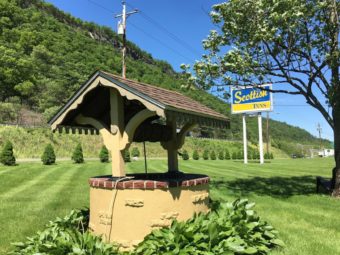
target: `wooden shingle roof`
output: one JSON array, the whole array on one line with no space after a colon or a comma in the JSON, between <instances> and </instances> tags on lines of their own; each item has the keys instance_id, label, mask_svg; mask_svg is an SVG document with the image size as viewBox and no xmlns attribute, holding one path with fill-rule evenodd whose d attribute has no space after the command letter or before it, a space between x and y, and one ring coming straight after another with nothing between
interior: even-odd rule
<instances>
[{"instance_id":1,"label":"wooden shingle roof","mask_svg":"<svg viewBox=\"0 0 340 255\"><path fill-rule=\"evenodd\" d=\"M106 75L107 75L120 82L125 84L130 87L147 96L157 101L162 104L166 107L175 109L183 111L188 111L192 113L195 113L199 115L205 115L219 119L228 121L227 117L219 113L196 101L178 92L166 89L148 84L128 79L125 79L119 76L111 74L106 72L101 72Z\"/></svg>"},{"instance_id":2,"label":"wooden shingle roof","mask_svg":"<svg viewBox=\"0 0 340 255\"><path fill-rule=\"evenodd\" d=\"M177 92L128 79L102 71L98 71L90 77L90 78L71 98L57 113L49 122L53 130L63 126L73 126L75 117L80 114L91 114L102 118L101 120L106 122L105 112L110 112L109 105L106 103L108 95L106 89L116 89L122 97L129 101L137 101L146 108L156 113L157 115L166 119L171 118L176 118L177 123L195 123L204 126L225 127L229 127L229 119L225 116L194 100Z\"/></svg>"}]
</instances>

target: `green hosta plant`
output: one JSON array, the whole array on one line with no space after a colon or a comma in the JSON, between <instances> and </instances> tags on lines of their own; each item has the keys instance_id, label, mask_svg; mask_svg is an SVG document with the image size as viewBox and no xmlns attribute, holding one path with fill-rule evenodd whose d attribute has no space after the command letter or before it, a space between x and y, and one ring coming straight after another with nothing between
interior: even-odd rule
<instances>
[{"instance_id":1,"label":"green hosta plant","mask_svg":"<svg viewBox=\"0 0 340 255\"><path fill-rule=\"evenodd\" d=\"M135 254L151 255L162 254L174 255L179 254L197 255L238 254L267 254L273 248L277 246L283 246L283 242L277 238L277 231L266 222L261 220L253 209L255 203L250 203L245 199L239 199L231 203L222 204L208 214L198 214L186 222L180 222L174 221L172 225L168 228L163 228L158 230L154 230L150 235L146 236L144 240L135 250Z\"/></svg>"},{"instance_id":2,"label":"green hosta plant","mask_svg":"<svg viewBox=\"0 0 340 255\"><path fill-rule=\"evenodd\" d=\"M63 218L58 218L54 221L48 224L45 230L38 232L35 236L28 238L26 242L17 243L13 244L16 249L9 254L18 255L48 254L55 255L63 254L76 255L90 255L94 254L107 255L113 255L118 254L118 250L117 246L111 244L107 244L102 241L101 237L93 236L87 231L88 225L88 210L73 210L70 214Z\"/></svg>"}]
</instances>

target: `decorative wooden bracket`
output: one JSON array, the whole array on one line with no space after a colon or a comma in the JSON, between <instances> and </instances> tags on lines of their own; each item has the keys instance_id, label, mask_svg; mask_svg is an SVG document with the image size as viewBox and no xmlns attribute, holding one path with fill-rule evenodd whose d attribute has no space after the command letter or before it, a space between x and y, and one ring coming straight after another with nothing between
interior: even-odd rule
<instances>
[{"instance_id":1,"label":"decorative wooden bracket","mask_svg":"<svg viewBox=\"0 0 340 255\"><path fill-rule=\"evenodd\" d=\"M139 112L131 118L126 126L120 142L120 150L122 150L129 146L132 142L133 140L134 134L137 128L142 122L151 117L156 115L156 113L151 111L147 109L145 109Z\"/></svg>"},{"instance_id":2,"label":"decorative wooden bracket","mask_svg":"<svg viewBox=\"0 0 340 255\"><path fill-rule=\"evenodd\" d=\"M86 117L80 114L80 115L77 116L75 120L78 124L85 125L90 125L94 127L99 131L102 136L104 144L107 148L110 148L112 143L113 143L113 136L110 132L108 127L103 123L91 117Z\"/></svg>"},{"instance_id":3,"label":"decorative wooden bracket","mask_svg":"<svg viewBox=\"0 0 340 255\"><path fill-rule=\"evenodd\" d=\"M170 149L179 149L183 146L185 139L187 133L194 128L197 124L193 123L187 123L181 128L180 132L176 134L176 138L173 140L166 142L161 142L162 147L167 150Z\"/></svg>"}]
</instances>

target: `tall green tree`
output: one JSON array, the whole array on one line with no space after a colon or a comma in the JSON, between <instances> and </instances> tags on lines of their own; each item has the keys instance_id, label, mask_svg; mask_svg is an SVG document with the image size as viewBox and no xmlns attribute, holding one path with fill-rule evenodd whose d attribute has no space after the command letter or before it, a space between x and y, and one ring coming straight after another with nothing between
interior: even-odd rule
<instances>
[{"instance_id":1,"label":"tall green tree","mask_svg":"<svg viewBox=\"0 0 340 255\"><path fill-rule=\"evenodd\" d=\"M340 4L339 0L327 0L321 1L311 0L230 0L213 6L211 14L212 20L218 29L212 30L203 44L208 53L193 66L196 75L195 79L190 79L190 85L194 84L205 89L216 87L221 91L225 92L228 85L241 86L268 83L274 84L272 92L276 92L303 96L308 104L319 111L334 131L335 157L335 167L333 171L333 195L340 196L340 86L339 67L340 63L339 44L339 16Z\"/></svg>"}]
</instances>

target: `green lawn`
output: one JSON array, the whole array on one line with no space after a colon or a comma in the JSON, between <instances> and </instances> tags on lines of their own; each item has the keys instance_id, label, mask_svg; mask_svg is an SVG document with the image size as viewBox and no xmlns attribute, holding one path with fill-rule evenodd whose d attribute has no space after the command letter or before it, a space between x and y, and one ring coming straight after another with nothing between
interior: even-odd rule
<instances>
[{"instance_id":1,"label":"green lawn","mask_svg":"<svg viewBox=\"0 0 340 255\"><path fill-rule=\"evenodd\" d=\"M245 197L257 203L256 209L261 217L268 221L280 231L280 236L286 244L286 248L282 250L276 250L272 254L309 254L340 254L340 201L324 195L315 195L315 176L319 175L328 176L333 163L331 159L306 159L302 160L276 160L262 166L254 163L244 166L241 162L225 161L192 161L180 161L181 170L185 172L205 173L212 177L211 194L213 199L217 199L230 201L238 197ZM53 166L43 166L37 163L23 163L15 167L0 167L0 254L3 254L10 249L10 242L19 241L43 228L46 223L57 216L64 216L73 208L88 206L89 197L87 179L91 176L106 174L110 174L110 165L93 162L88 162L82 165L77 165L67 162L63 162ZM150 172L163 172L166 168L166 160L150 160L148 164ZM128 163L129 172L139 172L144 168L143 161Z\"/></svg>"}]
</instances>

